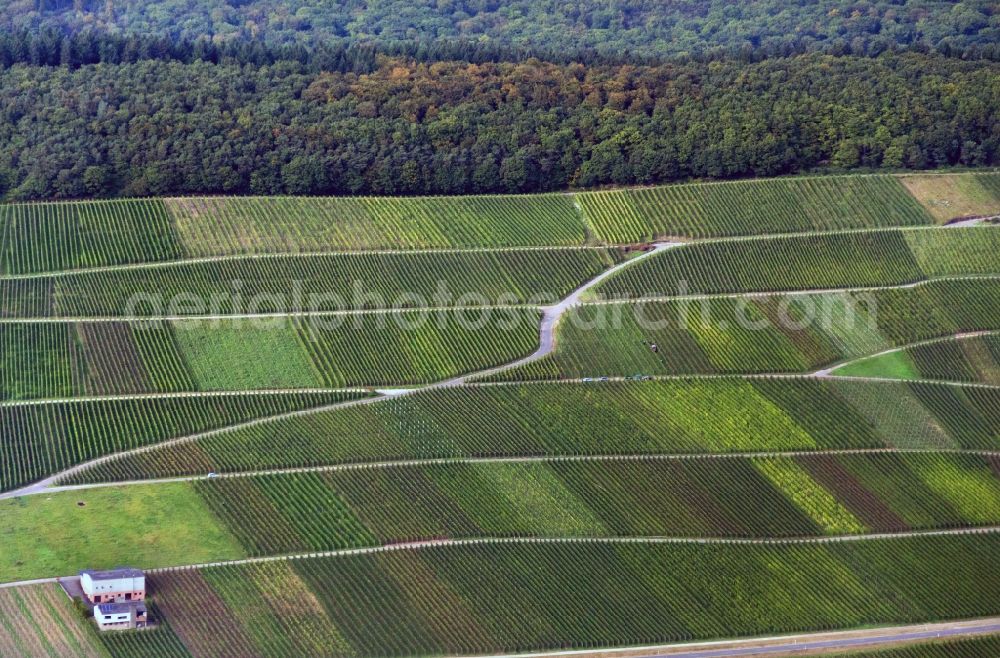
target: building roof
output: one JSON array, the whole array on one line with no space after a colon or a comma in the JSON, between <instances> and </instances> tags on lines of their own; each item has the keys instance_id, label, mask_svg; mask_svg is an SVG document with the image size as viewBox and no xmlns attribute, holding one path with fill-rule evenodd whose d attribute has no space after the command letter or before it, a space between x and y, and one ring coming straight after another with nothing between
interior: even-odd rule
<instances>
[{"instance_id":1,"label":"building roof","mask_svg":"<svg viewBox=\"0 0 1000 658\"><path fill-rule=\"evenodd\" d=\"M145 611L145 607L142 603L134 602L114 602L112 603L106 603L98 604L96 607L99 613L107 615L114 614L121 614L130 612L134 609L138 610Z\"/></svg>"},{"instance_id":2,"label":"building roof","mask_svg":"<svg viewBox=\"0 0 1000 658\"><path fill-rule=\"evenodd\" d=\"M133 568L122 567L109 570L83 570L78 573L81 575L89 575L91 579L97 581L144 577L143 571Z\"/></svg>"}]
</instances>

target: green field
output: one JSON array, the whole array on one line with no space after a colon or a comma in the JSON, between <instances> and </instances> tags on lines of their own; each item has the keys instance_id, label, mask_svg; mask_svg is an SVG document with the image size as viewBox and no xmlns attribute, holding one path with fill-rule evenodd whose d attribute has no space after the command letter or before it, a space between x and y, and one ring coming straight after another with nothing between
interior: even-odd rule
<instances>
[{"instance_id":1,"label":"green field","mask_svg":"<svg viewBox=\"0 0 1000 658\"><path fill-rule=\"evenodd\" d=\"M0 655L117 657L474 655L599 648L1000 616L1000 337L1000 233L995 226L940 227L958 216L998 213L995 173L818 176L532 195L382 198L210 197L0 205L0 584L125 564L147 569L154 630L101 634L54 585L0 587ZM983 639L856 655L968 656L995 653L996 639ZM649 254L649 243L675 237L683 244ZM571 294L621 264L578 296Z\"/></svg>"},{"instance_id":2,"label":"green field","mask_svg":"<svg viewBox=\"0 0 1000 658\"><path fill-rule=\"evenodd\" d=\"M886 382L729 378L616 383L570 384L542 383L448 389L255 425L162 450L153 450L106 462L72 477L71 482L111 481L204 473L211 470L227 472L393 460L474 457L679 454L804 451L880 447L999 449L1000 437L996 429L1000 390Z\"/></svg>"},{"instance_id":3,"label":"green field","mask_svg":"<svg viewBox=\"0 0 1000 658\"><path fill-rule=\"evenodd\" d=\"M49 275L23 279L0 279L0 297L6 317L126 317L307 312L538 303L556 301L622 258L618 249L562 248L520 250L364 253L297 256L275 256L168 264L149 267Z\"/></svg>"},{"instance_id":4,"label":"green field","mask_svg":"<svg viewBox=\"0 0 1000 658\"><path fill-rule=\"evenodd\" d=\"M940 230L899 230L695 243L670 249L622 271L603 283L594 293L595 297L628 298L736 292L757 292L900 285L942 276L997 274L1000 269L1000 231L989 226Z\"/></svg>"},{"instance_id":5,"label":"green field","mask_svg":"<svg viewBox=\"0 0 1000 658\"><path fill-rule=\"evenodd\" d=\"M245 553L236 539L220 525L202 499L188 483L170 483L161 485L95 489L4 500L0 501L0 521L5 549L0 559L0 577L4 582L38 577L72 575L82 568L112 568L125 562L144 566L186 564L243 557Z\"/></svg>"},{"instance_id":6,"label":"green field","mask_svg":"<svg viewBox=\"0 0 1000 658\"><path fill-rule=\"evenodd\" d=\"M101 456L262 418L302 410L328 406L362 397L363 393L355 391L334 391L323 393L236 394L209 396L77 400L0 406L0 491L12 489L72 466Z\"/></svg>"},{"instance_id":7,"label":"green field","mask_svg":"<svg viewBox=\"0 0 1000 658\"><path fill-rule=\"evenodd\" d=\"M977 382L1000 386L1000 336L992 333L987 335L950 338L905 348L892 352L854 361L836 369L835 374L845 376L870 376L906 379L920 379Z\"/></svg>"},{"instance_id":8,"label":"green field","mask_svg":"<svg viewBox=\"0 0 1000 658\"><path fill-rule=\"evenodd\" d=\"M545 544L503 543L394 551L365 555L299 560L286 563L221 567L153 575L157 606L192 655L286 655L319 646L318 656L506 653L529 647L539 649L650 644L693 639L792 632L997 614L995 558L998 539L992 536L907 538L864 542L775 545L622 544L589 542ZM196 614L211 604L214 615Z\"/></svg>"},{"instance_id":9,"label":"green field","mask_svg":"<svg viewBox=\"0 0 1000 658\"><path fill-rule=\"evenodd\" d=\"M585 305L576 308L560 322L557 350L544 359L490 376L499 380L552 379L608 376L809 372L846 360L858 358L890 348L967 331L1000 330L1000 281L994 279L938 280L914 287L855 292L807 293L762 297L725 297Z\"/></svg>"}]
</instances>

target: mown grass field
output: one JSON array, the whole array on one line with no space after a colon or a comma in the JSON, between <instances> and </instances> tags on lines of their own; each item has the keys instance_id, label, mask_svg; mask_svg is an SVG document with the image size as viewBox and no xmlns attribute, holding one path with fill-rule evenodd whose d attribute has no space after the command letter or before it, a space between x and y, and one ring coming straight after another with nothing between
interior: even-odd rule
<instances>
[{"instance_id":1,"label":"mown grass field","mask_svg":"<svg viewBox=\"0 0 1000 658\"><path fill-rule=\"evenodd\" d=\"M188 483L168 483L160 485L94 489L12 499L0 500L0 531L5 549L0 557L0 580L5 582L58 575L73 575L82 568L113 568L125 563L147 566L160 565L167 566L243 557L245 553L237 539L217 521L204 501Z\"/></svg>"},{"instance_id":2,"label":"mown grass field","mask_svg":"<svg viewBox=\"0 0 1000 658\"><path fill-rule=\"evenodd\" d=\"M844 376L880 376L904 379L920 379L977 382L1000 386L1000 336L992 334L950 338L904 348L877 356L859 359L836 369L834 373Z\"/></svg>"},{"instance_id":3,"label":"mown grass field","mask_svg":"<svg viewBox=\"0 0 1000 658\"><path fill-rule=\"evenodd\" d=\"M1000 174L994 173L976 173L958 176L918 175L908 175L901 178L902 182L913 195L934 217L940 224L953 219L983 216L996 215L1000 206Z\"/></svg>"}]
</instances>

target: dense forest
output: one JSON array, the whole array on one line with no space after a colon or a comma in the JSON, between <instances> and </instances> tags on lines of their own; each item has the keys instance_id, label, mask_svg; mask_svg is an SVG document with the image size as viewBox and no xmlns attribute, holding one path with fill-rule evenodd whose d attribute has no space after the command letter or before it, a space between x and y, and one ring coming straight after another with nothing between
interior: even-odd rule
<instances>
[{"instance_id":1,"label":"dense forest","mask_svg":"<svg viewBox=\"0 0 1000 658\"><path fill-rule=\"evenodd\" d=\"M175 40L193 40L204 37L216 42L260 40L273 44L298 44L312 47L333 40L386 43L464 40L541 49L557 52L591 50L604 54L654 56L692 55L719 50L730 52L759 51L778 56L814 50L831 54L873 55L903 46L973 56L996 56L1000 35L1000 14L993 0L863 0L755 1L707 0L321 0L0 0L0 29L10 30L53 28L69 32L93 29L103 34L159 35Z\"/></svg>"},{"instance_id":2,"label":"dense forest","mask_svg":"<svg viewBox=\"0 0 1000 658\"><path fill-rule=\"evenodd\" d=\"M885 0L857 1L599 0L290 0L0 0L0 198L7 200L167 194L453 194L479 192L528 192L617 184L642 184L692 178L762 176L829 170L1000 165L1000 13L993 1Z\"/></svg>"},{"instance_id":3,"label":"dense forest","mask_svg":"<svg viewBox=\"0 0 1000 658\"><path fill-rule=\"evenodd\" d=\"M654 66L559 64L530 60L518 63L427 62L377 56L365 71L320 69L293 60L264 65L163 59L73 67L15 64L0 71L0 185L7 199L196 193L391 194L539 191L576 186L647 183L685 178L787 174L819 168L925 168L950 165L1000 165L1000 64L915 53L887 54L874 58L812 54L749 63L737 60L673 62Z\"/></svg>"}]
</instances>

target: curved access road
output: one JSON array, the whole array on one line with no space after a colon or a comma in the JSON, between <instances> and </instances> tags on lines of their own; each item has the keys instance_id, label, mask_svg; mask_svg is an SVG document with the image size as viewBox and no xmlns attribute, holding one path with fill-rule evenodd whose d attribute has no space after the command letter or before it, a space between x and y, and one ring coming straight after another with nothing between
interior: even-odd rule
<instances>
[{"instance_id":1,"label":"curved access road","mask_svg":"<svg viewBox=\"0 0 1000 658\"><path fill-rule=\"evenodd\" d=\"M379 390L373 396L274 415L164 441L128 450L108 454L58 472L34 483L11 491L0 493L0 500L45 493L59 481L97 465L113 460L122 456L138 454L170 446L177 445L249 427L256 426L278 420L316 414L326 411L370 404L391 398L404 397L425 390L463 385L473 378L486 376L535 361L553 352L555 345L555 332L558 324L564 314L579 303L585 293L620 270L663 250L683 244L679 242L663 242L654 244L652 249L628 260L618 263L582 285L561 301L551 306L541 307L543 315L539 332L539 347L533 354L518 360L489 369L463 375L418 388L389 390Z\"/></svg>"},{"instance_id":2,"label":"curved access road","mask_svg":"<svg viewBox=\"0 0 1000 658\"><path fill-rule=\"evenodd\" d=\"M496 367L460 376L432 385L427 388L450 387L465 384L475 379L479 379L534 362L554 352L556 343L556 330L560 321L567 311L582 303L582 299L585 294L605 280L616 274L623 269L663 251L686 244L682 242L659 242L654 244L652 249L606 270L578 288L560 302L541 308L543 315L540 327L539 348L531 355Z\"/></svg>"},{"instance_id":3,"label":"curved access road","mask_svg":"<svg viewBox=\"0 0 1000 658\"><path fill-rule=\"evenodd\" d=\"M932 537L1000 534L1000 526L984 526L845 535L831 535L778 538L648 536L562 537L480 537L427 539L348 548L250 557L182 565L143 568L147 574L165 573L207 568L306 560L320 558L334 558L392 552L410 551L446 547L462 547L492 545L561 545L584 544L621 545L732 545L738 546L759 545L773 546L854 543L924 537ZM59 576L1 583L0 588L13 588L60 580Z\"/></svg>"},{"instance_id":4,"label":"curved access road","mask_svg":"<svg viewBox=\"0 0 1000 658\"><path fill-rule=\"evenodd\" d=\"M811 376L818 377L829 377L849 379L858 379L874 381L883 381L887 380L904 381L899 379L864 376L836 375L836 371L849 365L878 358L883 356L900 352L913 348L936 344L956 340L964 340L1000 334L1000 331L992 330L982 330L976 331L962 332L946 336L942 336L888 348L879 352L846 360L814 372ZM971 382L959 382L968 384Z\"/></svg>"},{"instance_id":5,"label":"curved access road","mask_svg":"<svg viewBox=\"0 0 1000 658\"><path fill-rule=\"evenodd\" d=\"M980 619L855 630L822 632L781 636L751 638L723 641L698 642L650 647L634 647L603 650L572 650L545 653L541 652L494 657L503 658L705 658L802 655L820 655L857 649L872 649L954 638L967 638L1000 634L1000 617Z\"/></svg>"}]
</instances>

